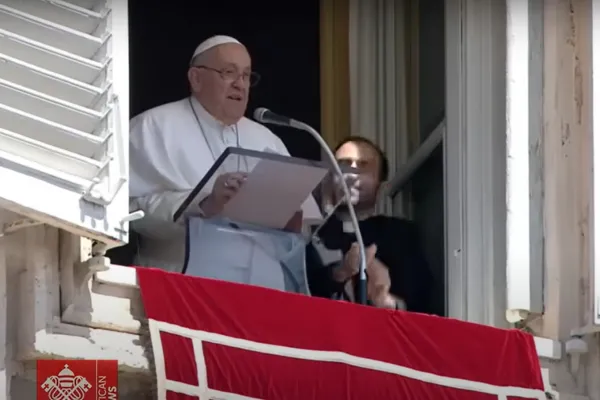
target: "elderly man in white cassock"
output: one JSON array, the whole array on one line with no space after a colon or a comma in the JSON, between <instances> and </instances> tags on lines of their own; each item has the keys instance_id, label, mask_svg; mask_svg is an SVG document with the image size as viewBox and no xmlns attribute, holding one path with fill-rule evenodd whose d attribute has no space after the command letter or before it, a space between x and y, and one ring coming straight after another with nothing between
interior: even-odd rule
<instances>
[{"instance_id":1,"label":"elderly man in white cassock","mask_svg":"<svg viewBox=\"0 0 600 400\"><path fill-rule=\"evenodd\" d=\"M187 74L191 91L190 97L151 109L133 118L130 123L130 204L132 211L143 210L146 216L131 226L141 236L136 264L180 272L184 268L186 250L186 236L184 224L173 223L174 213L227 147L239 147L260 151L268 151L289 155L284 143L266 127L244 117L250 92L256 76L252 71L251 58L246 48L236 39L226 36L214 36L199 45L193 54ZM221 173L196 204L188 207L187 216L199 216L206 218L217 216L225 204L243 184L248 166L242 162L238 169ZM210 246L217 255L248 255L248 248L254 245L248 241L215 241ZM302 210L305 218L318 218L321 212L311 196L304 204ZM238 280L225 270L221 273L216 265L199 275L226 280ZM271 287L280 285L271 281L253 283ZM210 243L211 238L202 238ZM239 260L244 265L248 260Z\"/></svg>"}]
</instances>

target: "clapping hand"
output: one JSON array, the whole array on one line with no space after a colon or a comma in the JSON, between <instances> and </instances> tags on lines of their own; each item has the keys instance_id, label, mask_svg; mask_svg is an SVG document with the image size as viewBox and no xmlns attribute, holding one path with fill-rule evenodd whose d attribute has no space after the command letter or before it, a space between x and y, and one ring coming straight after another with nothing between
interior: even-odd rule
<instances>
[{"instance_id":1,"label":"clapping hand","mask_svg":"<svg viewBox=\"0 0 600 400\"><path fill-rule=\"evenodd\" d=\"M367 284L367 296L373 305L380 308L406 308L403 301L390 294L391 280L388 268L381 261L376 258L377 247L374 243L366 249L366 258L368 279ZM360 256L358 243L354 243L346 254L342 266L334 270L334 279L339 282L346 282L359 272L359 262ZM352 291L351 286L348 290Z\"/></svg>"},{"instance_id":2,"label":"clapping hand","mask_svg":"<svg viewBox=\"0 0 600 400\"><path fill-rule=\"evenodd\" d=\"M334 280L341 283L346 281L355 275L359 272L359 267L360 253L358 243L353 243L349 251L345 254L342 265L334 270ZM366 260L367 266L375 259L375 255L377 251L377 246L374 244L366 248Z\"/></svg>"},{"instance_id":3,"label":"clapping hand","mask_svg":"<svg viewBox=\"0 0 600 400\"><path fill-rule=\"evenodd\" d=\"M355 205L359 202L360 196L360 190L359 192L360 184L360 175L353 173L344 173L342 176L348 187L350 192L350 200L351 204ZM340 199L344 197L344 192L339 178L336 174L333 181L335 186L337 198Z\"/></svg>"},{"instance_id":4,"label":"clapping hand","mask_svg":"<svg viewBox=\"0 0 600 400\"><path fill-rule=\"evenodd\" d=\"M368 298L376 307L383 308L398 308L399 304L403 303L402 301L389 293L391 282L388 268L382 263L378 259L374 259L368 266L367 273L368 273L367 294Z\"/></svg>"}]
</instances>

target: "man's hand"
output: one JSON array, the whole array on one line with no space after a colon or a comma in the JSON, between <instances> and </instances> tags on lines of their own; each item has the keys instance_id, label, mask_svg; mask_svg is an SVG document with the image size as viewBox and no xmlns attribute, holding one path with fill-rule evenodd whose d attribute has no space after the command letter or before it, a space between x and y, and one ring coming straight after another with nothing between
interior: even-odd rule
<instances>
[{"instance_id":1,"label":"man's hand","mask_svg":"<svg viewBox=\"0 0 600 400\"><path fill-rule=\"evenodd\" d=\"M391 285L391 281L387 267L377 259L374 259L368 266L367 272L368 276L367 287L367 297L375 306L387 308L391 306L394 307L394 300L390 298L389 291Z\"/></svg>"},{"instance_id":2,"label":"man's hand","mask_svg":"<svg viewBox=\"0 0 600 400\"><path fill-rule=\"evenodd\" d=\"M391 282L388 268L382 262L375 258L368 266L367 273L368 273L367 294L369 300L378 308L389 308L393 309L400 308L405 309L404 302L389 293Z\"/></svg>"},{"instance_id":3,"label":"man's hand","mask_svg":"<svg viewBox=\"0 0 600 400\"><path fill-rule=\"evenodd\" d=\"M360 175L353 173L345 173L342 175L348 187L350 192L350 200L351 204L355 205L359 202L360 198L360 190L359 192L360 184ZM340 177L336 174L333 179L336 193L336 198L340 199L344 198L344 192L340 181Z\"/></svg>"},{"instance_id":4,"label":"man's hand","mask_svg":"<svg viewBox=\"0 0 600 400\"><path fill-rule=\"evenodd\" d=\"M375 307L380 308L397 309L402 310L406 310L406 305L404 301L398 298L391 294L387 291L381 291L370 296L369 299Z\"/></svg>"},{"instance_id":5,"label":"man's hand","mask_svg":"<svg viewBox=\"0 0 600 400\"><path fill-rule=\"evenodd\" d=\"M219 176L215 181L211 194L200 202L200 207L204 213L205 217L211 217L220 213L227 202L234 196L245 181L247 177L247 173L227 173Z\"/></svg>"},{"instance_id":6,"label":"man's hand","mask_svg":"<svg viewBox=\"0 0 600 400\"><path fill-rule=\"evenodd\" d=\"M353 243L349 251L345 254L343 262L341 266L334 269L333 276L334 280L341 283L346 281L359 272L359 265L360 255L358 243ZM375 255L377 251L377 246L374 244L366 248L366 260L367 266L375 259Z\"/></svg>"}]
</instances>

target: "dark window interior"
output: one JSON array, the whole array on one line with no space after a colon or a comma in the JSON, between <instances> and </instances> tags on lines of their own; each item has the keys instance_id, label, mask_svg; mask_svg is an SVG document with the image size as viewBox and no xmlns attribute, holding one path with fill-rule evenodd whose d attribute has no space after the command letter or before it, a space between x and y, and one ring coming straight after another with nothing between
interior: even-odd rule
<instances>
[{"instance_id":1,"label":"dark window interior","mask_svg":"<svg viewBox=\"0 0 600 400\"><path fill-rule=\"evenodd\" d=\"M300 2L235 1L209 2L170 0L167 8L164 1L154 0L129 0L130 38L130 98L131 116L164 103L181 99L189 94L186 74L189 61L196 46L206 38L218 34L231 35L246 45L253 59L253 69L261 75L261 83L252 90L247 116L249 118L256 107L267 107L278 113L285 114L306 122L318 129L320 125L320 99L319 0L307 0ZM293 155L306 158L320 159L319 145L303 132L273 125L272 130L281 137Z\"/></svg>"}]
</instances>

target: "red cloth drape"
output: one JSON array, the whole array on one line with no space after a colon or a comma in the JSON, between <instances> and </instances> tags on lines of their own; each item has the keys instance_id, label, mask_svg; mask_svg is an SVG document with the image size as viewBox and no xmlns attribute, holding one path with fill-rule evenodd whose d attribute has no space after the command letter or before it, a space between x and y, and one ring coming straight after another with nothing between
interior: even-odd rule
<instances>
[{"instance_id":1,"label":"red cloth drape","mask_svg":"<svg viewBox=\"0 0 600 400\"><path fill-rule=\"evenodd\" d=\"M518 331L498 329L434 316L379 309L232 283L199 278L147 268L138 268L139 283L146 312L150 322L160 390L167 390L167 399L230 399L235 394L257 399L280 400L340 399L469 400L544 398L540 367L532 336Z\"/></svg>"}]
</instances>

